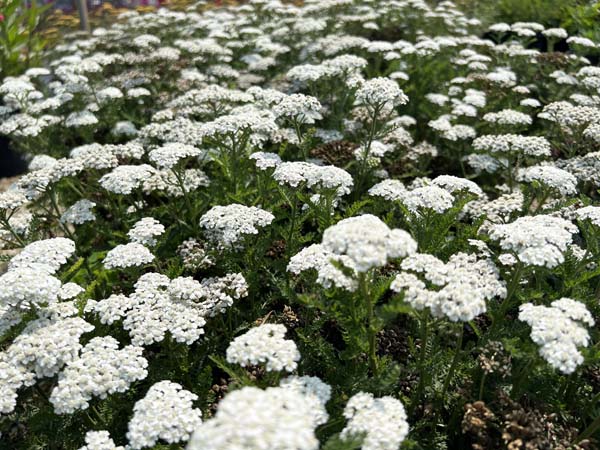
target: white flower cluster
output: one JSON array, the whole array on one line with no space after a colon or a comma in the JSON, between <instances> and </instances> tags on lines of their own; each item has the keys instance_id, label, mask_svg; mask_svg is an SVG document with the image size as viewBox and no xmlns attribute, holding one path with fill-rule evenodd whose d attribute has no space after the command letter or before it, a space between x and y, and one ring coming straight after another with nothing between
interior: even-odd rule
<instances>
[{"instance_id":1,"label":"white flower cluster","mask_svg":"<svg viewBox=\"0 0 600 450\"><path fill-rule=\"evenodd\" d=\"M513 134L504 134L500 135L484 135L476 138L473 142L473 148L478 151L497 154L520 153L527 156L542 157L547 157L551 155L551 146L549 142L546 138L538 136L528 136Z\"/></svg>"},{"instance_id":2,"label":"white flower cluster","mask_svg":"<svg viewBox=\"0 0 600 450\"><path fill-rule=\"evenodd\" d=\"M255 450L318 450L319 442L315 435L316 424L315 420L314 401L293 388L273 387L263 390L253 387L245 387L228 394L220 403L216 415L211 419L204 422L196 429L188 445L188 450L230 450L234 449Z\"/></svg>"},{"instance_id":3,"label":"white flower cluster","mask_svg":"<svg viewBox=\"0 0 600 450\"><path fill-rule=\"evenodd\" d=\"M282 97L282 99L273 107L273 111L276 117L282 117L299 124L313 124L317 120L322 119L321 111L322 107L319 101L314 97L301 94L290 94L292 95Z\"/></svg>"},{"instance_id":4,"label":"white flower cluster","mask_svg":"<svg viewBox=\"0 0 600 450\"><path fill-rule=\"evenodd\" d=\"M364 435L364 439L361 448L365 450L397 450L408 434L409 430L408 418L403 405L399 400L389 396L375 398L369 393L360 392L349 398L343 413L348 422L341 433L341 438Z\"/></svg>"},{"instance_id":5,"label":"white flower cluster","mask_svg":"<svg viewBox=\"0 0 600 450\"><path fill-rule=\"evenodd\" d=\"M334 166L320 166L312 163L304 162L283 162L277 166L273 174L273 178L281 185L287 185L291 187L296 188L303 185L317 193L323 190L335 190L337 195L340 197L347 194L351 191L353 184L352 176L344 170Z\"/></svg>"},{"instance_id":6,"label":"white flower cluster","mask_svg":"<svg viewBox=\"0 0 600 450\"><path fill-rule=\"evenodd\" d=\"M496 112L491 112L484 115L483 118L484 121L494 123L500 125L509 126L532 125L532 117L525 113L510 109L506 109Z\"/></svg>"},{"instance_id":7,"label":"white flower cluster","mask_svg":"<svg viewBox=\"0 0 600 450\"><path fill-rule=\"evenodd\" d=\"M324 248L322 244L312 244L291 257L287 267L287 271L296 275L309 270L315 270L317 274L316 282L325 288L329 288L333 286L350 291L355 291L357 287L357 282L355 278L346 275L345 272L332 263L337 262L347 268L353 268L353 260L349 257L345 255L337 255L330 251Z\"/></svg>"},{"instance_id":8,"label":"white flower cluster","mask_svg":"<svg viewBox=\"0 0 600 450\"><path fill-rule=\"evenodd\" d=\"M0 309L6 311L4 308L26 309L35 308L53 303L57 301L61 285L60 280L45 271L25 267L11 270L0 276Z\"/></svg>"},{"instance_id":9,"label":"white flower cluster","mask_svg":"<svg viewBox=\"0 0 600 450\"><path fill-rule=\"evenodd\" d=\"M329 417L326 408L326 403L330 400L332 391L331 386L323 382L320 378L312 376L299 376L294 375L284 378L280 383L280 387L293 390L301 394L305 397L306 401L313 404L311 408L314 418L315 425L321 425L326 423Z\"/></svg>"},{"instance_id":10,"label":"white flower cluster","mask_svg":"<svg viewBox=\"0 0 600 450\"><path fill-rule=\"evenodd\" d=\"M160 381L151 387L144 398L136 402L133 408L133 416L128 425L127 437L129 441L129 448L136 450L154 446L159 440L171 444L187 441L192 433L202 422L201 418L202 414L200 410L193 407L192 403L197 400L198 396L184 389L179 384L168 381Z\"/></svg>"},{"instance_id":11,"label":"white flower cluster","mask_svg":"<svg viewBox=\"0 0 600 450\"><path fill-rule=\"evenodd\" d=\"M264 171L269 169L276 168L282 161L278 154L266 152L255 152L250 155L249 158L255 161L256 166L259 170Z\"/></svg>"},{"instance_id":12,"label":"white flower cluster","mask_svg":"<svg viewBox=\"0 0 600 450\"><path fill-rule=\"evenodd\" d=\"M455 253L446 264L432 255L424 254L417 254L407 257L401 264L402 272L396 276L391 286L392 291L404 293L404 300L417 310L429 309L434 317L446 317L452 321L469 321L486 311L486 301L496 297L505 298L507 293L505 285L500 279L499 271L490 259L462 253ZM424 281L414 274L422 275Z\"/></svg>"},{"instance_id":13,"label":"white flower cluster","mask_svg":"<svg viewBox=\"0 0 600 450\"><path fill-rule=\"evenodd\" d=\"M299 352L294 341L285 339L285 335L287 331L284 325L276 324L265 324L257 327L253 328L244 334L235 338L229 345L226 352L227 361L230 363L238 364L244 367L255 365L264 364L267 371L280 371L285 370L290 372L296 369L300 356Z\"/></svg>"},{"instance_id":14,"label":"white flower cluster","mask_svg":"<svg viewBox=\"0 0 600 450\"><path fill-rule=\"evenodd\" d=\"M165 227L156 219L149 217L144 217L134 224L134 226L129 230L128 235L130 241L136 243L148 246L155 246L157 242L156 238L160 237L165 232Z\"/></svg>"},{"instance_id":15,"label":"white flower cluster","mask_svg":"<svg viewBox=\"0 0 600 450\"><path fill-rule=\"evenodd\" d=\"M110 435L108 431L103 430L101 431L90 431L86 433L85 440L86 445L85 445L78 450L125 450L125 447L120 446L116 446Z\"/></svg>"},{"instance_id":16,"label":"white flower cluster","mask_svg":"<svg viewBox=\"0 0 600 450\"><path fill-rule=\"evenodd\" d=\"M550 307L528 303L520 305L519 319L529 324L532 328L531 339L540 346L539 353L550 365L565 374L572 374L583 361L583 357L577 347L588 347L590 338L585 326L593 326L595 322L584 304L568 298L562 298L552 302Z\"/></svg>"},{"instance_id":17,"label":"white flower cluster","mask_svg":"<svg viewBox=\"0 0 600 450\"><path fill-rule=\"evenodd\" d=\"M142 355L144 348L130 345L119 350L119 341L109 336L93 338L81 351L79 357L68 362L65 368L59 375L57 384L50 396L50 400L57 414L70 414L79 409L86 409L89 405L89 401L94 397L105 398L110 394L127 391L132 383L144 379L147 375L147 361Z\"/></svg>"},{"instance_id":18,"label":"white flower cluster","mask_svg":"<svg viewBox=\"0 0 600 450\"><path fill-rule=\"evenodd\" d=\"M159 147L154 149L149 152L149 159L161 169L171 169L175 166L182 160L192 157L200 157L204 153L199 149L193 146L180 143L167 143Z\"/></svg>"},{"instance_id":19,"label":"white flower cluster","mask_svg":"<svg viewBox=\"0 0 600 450\"><path fill-rule=\"evenodd\" d=\"M94 327L79 317L51 318L43 317L30 322L21 333L5 351L0 354L0 412L5 414L13 411L16 405L17 392L20 387L34 385L37 379L55 376L65 365L77 358L81 345L79 341L82 334L92 331Z\"/></svg>"},{"instance_id":20,"label":"white flower cluster","mask_svg":"<svg viewBox=\"0 0 600 450\"><path fill-rule=\"evenodd\" d=\"M594 225L600 227L600 207L594 206L587 206L576 210L575 214L579 220L588 220Z\"/></svg>"},{"instance_id":21,"label":"white flower cluster","mask_svg":"<svg viewBox=\"0 0 600 450\"><path fill-rule=\"evenodd\" d=\"M517 175L518 180L530 183L535 181L548 188L561 196L573 195L577 193L577 179L570 173L562 169L548 165L539 165L525 168L520 170Z\"/></svg>"},{"instance_id":22,"label":"white flower cluster","mask_svg":"<svg viewBox=\"0 0 600 450\"><path fill-rule=\"evenodd\" d=\"M62 214L61 218L61 222L71 224L80 225L87 222L93 221L96 219L94 214L92 210L97 204L87 199L81 199L76 202L72 205Z\"/></svg>"},{"instance_id":23,"label":"white flower cluster","mask_svg":"<svg viewBox=\"0 0 600 450\"><path fill-rule=\"evenodd\" d=\"M258 229L269 225L276 218L270 213L257 207L249 207L238 204L232 204L225 206L216 206L212 208L201 217L200 222L201 227L205 229L205 234L208 239L220 248L237 248L244 237L258 234Z\"/></svg>"},{"instance_id":24,"label":"white flower cluster","mask_svg":"<svg viewBox=\"0 0 600 450\"><path fill-rule=\"evenodd\" d=\"M113 193L125 195L130 194L136 189L140 188L145 180L146 180L154 174L156 170L152 166L145 164L140 165L121 165L112 170L110 173L104 175L99 181L100 185L105 189Z\"/></svg>"},{"instance_id":25,"label":"white flower cluster","mask_svg":"<svg viewBox=\"0 0 600 450\"><path fill-rule=\"evenodd\" d=\"M75 252L75 244L72 240L67 238L59 237L36 241L28 245L17 255L12 258L9 263L9 270L26 269L33 269L45 272L49 274L55 274L67 261Z\"/></svg>"},{"instance_id":26,"label":"white flower cluster","mask_svg":"<svg viewBox=\"0 0 600 450\"><path fill-rule=\"evenodd\" d=\"M408 103L408 98L399 86L397 82L388 78L374 78L364 82L358 89L355 94L355 104L369 106L375 109L382 109L387 107L391 107Z\"/></svg>"},{"instance_id":27,"label":"white flower cluster","mask_svg":"<svg viewBox=\"0 0 600 450\"><path fill-rule=\"evenodd\" d=\"M564 253L572 242L573 236L579 231L574 224L562 218L545 215L521 217L511 223L494 225L490 227L489 234L492 239L500 241L500 245L503 250L514 252L519 261L526 265L547 267L552 268L564 262Z\"/></svg>"},{"instance_id":28,"label":"white flower cluster","mask_svg":"<svg viewBox=\"0 0 600 450\"><path fill-rule=\"evenodd\" d=\"M201 283L191 278L178 278L171 280L166 276L155 273L148 273L141 276L135 286L135 292L128 296L118 294L99 301L90 300L86 303L85 312L98 314L101 323L110 325L119 320L123 320L123 328L128 331L134 345L149 345L163 340L168 331L175 341L190 345L199 339L204 332L205 318L213 316L232 306L234 301L247 296L247 285L241 274L229 274L224 277L206 279Z\"/></svg>"},{"instance_id":29,"label":"white flower cluster","mask_svg":"<svg viewBox=\"0 0 600 450\"><path fill-rule=\"evenodd\" d=\"M108 269L123 268L127 268L146 265L150 263L154 260L154 256L146 246L136 242L125 244L119 244L108 252L103 262L104 266Z\"/></svg>"},{"instance_id":30,"label":"white flower cluster","mask_svg":"<svg viewBox=\"0 0 600 450\"><path fill-rule=\"evenodd\" d=\"M324 231L322 245L325 250L337 256L347 256L351 262L349 267L359 273L366 272L372 268L385 266L389 259L404 257L417 251L417 244L406 231L399 229L391 229L377 217L369 214L344 219ZM338 262L345 263L346 259L342 259Z\"/></svg>"}]
</instances>

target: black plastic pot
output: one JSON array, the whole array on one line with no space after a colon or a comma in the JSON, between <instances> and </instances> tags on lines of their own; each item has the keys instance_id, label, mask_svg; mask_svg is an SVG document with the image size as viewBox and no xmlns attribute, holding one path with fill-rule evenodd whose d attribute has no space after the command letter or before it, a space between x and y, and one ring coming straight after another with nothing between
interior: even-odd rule
<instances>
[{"instance_id":1,"label":"black plastic pot","mask_svg":"<svg viewBox=\"0 0 600 450\"><path fill-rule=\"evenodd\" d=\"M9 139L0 135L0 178L15 176L23 173L26 171L27 165L22 156L11 148Z\"/></svg>"}]
</instances>

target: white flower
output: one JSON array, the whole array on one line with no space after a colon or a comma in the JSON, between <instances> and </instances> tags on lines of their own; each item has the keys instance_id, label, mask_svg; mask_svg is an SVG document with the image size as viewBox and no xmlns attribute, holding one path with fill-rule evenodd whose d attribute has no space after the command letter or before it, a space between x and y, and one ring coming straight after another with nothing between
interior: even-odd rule
<instances>
[{"instance_id":1,"label":"white flower","mask_svg":"<svg viewBox=\"0 0 600 450\"><path fill-rule=\"evenodd\" d=\"M551 307L527 303L520 306L519 320L526 322L532 327L531 338L536 344L540 345L539 353L549 364L565 374L572 374L583 361L583 357L576 347L587 347L589 343L589 335L583 324L594 326L594 320L584 304L568 298L562 298L551 303Z\"/></svg>"},{"instance_id":2,"label":"white flower","mask_svg":"<svg viewBox=\"0 0 600 450\"><path fill-rule=\"evenodd\" d=\"M349 421L340 434L342 438L348 438L360 435L364 433L365 435L361 448L365 450L397 450L408 434L409 428L408 419L404 407L400 401L390 396L375 398L369 393L360 392L352 397L348 401L344 410L344 417Z\"/></svg>"},{"instance_id":3,"label":"white flower","mask_svg":"<svg viewBox=\"0 0 600 450\"><path fill-rule=\"evenodd\" d=\"M73 298L86 291L78 284L71 282L68 283L64 284L61 288L59 292L59 298L62 300L68 300Z\"/></svg>"},{"instance_id":4,"label":"white flower","mask_svg":"<svg viewBox=\"0 0 600 450\"><path fill-rule=\"evenodd\" d=\"M91 221L95 221L95 216L92 210L97 204L86 199L83 199L78 201L69 207L62 215L60 220L64 223L69 223L73 224L78 225Z\"/></svg>"},{"instance_id":5,"label":"white flower","mask_svg":"<svg viewBox=\"0 0 600 450\"><path fill-rule=\"evenodd\" d=\"M255 365L264 364L267 371L280 371L285 370L290 372L296 369L300 354L294 341L285 339L286 330L285 326L278 324L266 324L253 328L244 334L235 338L229 345L226 352L227 360L230 363L238 364L244 367Z\"/></svg>"},{"instance_id":6,"label":"white flower","mask_svg":"<svg viewBox=\"0 0 600 450\"><path fill-rule=\"evenodd\" d=\"M569 36L566 30L562 28L549 28L543 31L542 30L542 34L547 37L557 39L565 39Z\"/></svg>"},{"instance_id":7,"label":"white flower","mask_svg":"<svg viewBox=\"0 0 600 450\"><path fill-rule=\"evenodd\" d=\"M332 391L331 386L323 382L320 378L311 376L299 376L291 375L280 381L280 387L293 390L303 395L307 401L313 403L312 409L316 425L321 425L327 422L329 416L326 409L326 403L330 400Z\"/></svg>"},{"instance_id":8,"label":"white flower","mask_svg":"<svg viewBox=\"0 0 600 450\"><path fill-rule=\"evenodd\" d=\"M408 190L401 194L400 201L405 205L407 209L413 213L418 214L425 210L430 210L440 214L451 208L454 202L454 197L445 189L434 185L430 185L416 188L412 190Z\"/></svg>"},{"instance_id":9,"label":"white flower","mask_svg":"<svg viewBox=\"0 0 600 450\"><path fill-rule=\"evenodd\" d=\"M49 238L51 239L39 240L27 245L19 254L13 257L9 263L9 270L27 268L31 268L51 274L56 273L67 261L75 252L75 244L71 239L65 238Z\"/></svg>"},{"instance_id":10,"label":"white flower","mask_svg":"<svg viewBox=\"0 0 600 450\"><path fill-rule=\"evenodd\" d=\"M273 173L273 178L281 185L287 185L295 188L304 183L308 189L318 193L322 190L336 190L337 197L350 193L353 183L351 175L344 170L334 166L321 166L306 162L284 162L279 164Z\"/></svg>"},{"instance_id":11,"label":"white flower","mask_svg":"<svg viewBox=\"0 0 600 450\"><path fill-rule=\"evenodd\" d=\"M157 244L156 238L161 236L165 232L165 227L157 220L151 217L145 217L135 223L133 227L129 230L128 235L131 242L142 244L142 245L153 246Z\"/></svg>"},{"instance_id":12,"label":"white flower","mask_svg":"<svg viewBox=\"0 0 600 450\"><path fill-rule=\"evenodd\" d=\"M24 309L28 309L32 307L38 307L53 303L57 301L61 284L60 280L49 274L45 271L24 267L11 270L0 276L0 305L7 305Z\"/></svg>"},{"instance_id":13,"label":"white flower","mask_svg":"<svg viewBox=\"0 0 600 450\"><path fill-rule=\"evenodd\" d=\"M103 262L104 266L108 269L121 268L126 268L145 265L153 261L154 260L154 256L143 244L133 242L135 243L122 244L118 245L108 252Z\"/></svg>"},{"instance_id":14,"label":"white flower","mask_svg":"<svg viewBox=\"0 0 600 450\"><path fill-rule=\"evenodd\" d=\"M400 88L397 82L388 78L374 78L364 82L355 93L355 105L365 105L379 109L387 107L408 104L408 98Z\"/></svg>"},{"instance_id":15,"label":"white flower","mask_svg":"<svg viewBox=\"0 0 600 450\"><path fill-rule=\"evenodd\" d=\"M102 176L99 181L100 185L105 189L111 192L119 194L130 194L136 189L142 186L142 183L157 171L152 166L145 164L140 165L122 165L117 167L111 172Z\"/></svg>"},{"instance_id":16,"label":"white flower","mask_svg":"<svg viewBox=\"0 0 600 450\"><path fill-rule=\"evenodd\" d=\"M536 181L563 196L569 195L573 195L577 193L577 179L571 173L553 166L547 165L538 165L525 168L518 171L517 178L518 180L531 183L531 182Z\"/></svg>"},{"instance_id":17,"label":"white flower","mask_svg":"<svg viewBox=\"0 0 600 450\"><path fill-rule=\"evenodd\" d=\"M128 425L127 437L129 441L129 448L136 450L153 446L160 440L170 444L186 442L192 433L201 423L201 411L192 407L192 402L198 399L197 395L183 389L181 385L168 381L160 381L151 387L144 398L136 402L133 409L133 416Z\"/></svg>"},{"instance_id":18,"label":"white flower","mask_svg":"<svg viewBox=\"0 0 600 450\"><path fill-rule=\"evenodd\" d=\"M293 122L296 122L300 124L313 124L317 120L323 119L320 112L322 107L317 98L301 94L293 94L284 97L273 107L273 111L276 117L283 117Z\"/></svg>"},{"instance_id":19,"label":"white flower","mask_svg":"<svg viewBox=\"0 0 600 450\"><path fill-rule=\"evenodd\" d=\"M378 218L372 215L367 214L344 219L324 231L322 245L324 249L338 256L346 255L352 262L351 267L358 272L365 272L372 268L385 266L389 259L404 257L417 251L417 244L406 231L399 229L391 229Z\"/></svg>"},{"instance_id":20,"label":"white flower","mask_svg":"<svg viewBox=\"0 0 600 450\"><path fill-rule=\"evenodd\" d=\"M600 227L600 207L596 206L587 206L576 210L575 215L581 220L589 220L594 225Z\"/></svg>"},{"instance_id":21,"label":"white flower","mask_svg":"<svg viewBox=\"0 0 600 450\"><path fill-rule=\"evenodd\" d=\"M77 112L73 112L69 114L65 121L65 126L74 128L78 127L95 125L99 122L95 115L92 112L85 110Z\"/></svg>"},{"instance_id":22,"label":"white flower","mask_svg":"<svg viewBox=\"0 0 600 450\"><path fill-rule=\"evenodd\" d=\"M149 153L149 159L161 169L171 169L180 161L186 158L193 157L200 157L203 153L201 150L193 146L180 143L167 143L162 146L152 150Z\"/></svg>"},{"instance_id":23,"label":"white flower","mask_svg":"<svg viewBox=\"0 0 600 450\"><path fill-rule=\"evenodd\" d=\"M478 197L482 197L484 194L480 187L475 183L467 179L449 175L440 175L433 180L432 184L440 187L446 190L452 194L463 191L468 192Z\"/></svg>"},{"instance_id":24,"label":"white flower","mask_svg":"<svg viewBox=\"0 0 600 450\"><path fill-rule=\"evenodd\" d=\"M407 189L404 185L400 180L392 179L385 179L375 185L369 189L368 194L375 197L381 197L386 200L393 201L401 199L405 194Z\"/></svg>"},{"instance_id":25,"label":"white flower","mask_svg":"<svg viewBox=\"0 0 600 450\"><path fill-rule=\"evenodd\" d=\"M314 431L316 427L313 401L294 389L274 387L264 390L254 387L245 387L229 394L220 402L216 415L203 423L197 428L188 445L187 450L230 450L234 449L255 450L318 450L319 444Z\"/></svg>"},{"instance_id":26,"label":"white flower","mask_svg":"<svg viewBox=\"0 0 600 450\"><path fill-rule=\"evenodd\" d=\"M496 297L502 298L506 297L506 287L500 279L499 272L491 260L485 257L481 259L476 256L463 253L455 253L446 264L432 255L424 254L417 254L407 257L401 264L402 271L392 283L391 289L396 292L403 292L405 301L418 310L429 308L434 317L445 317L454 322L459 321L468 322L486 311L486 301ZM432 288L427 288L425 283L412 273L422 274L423 278L430 284Z\"/></svg>"},{"instance_id":27,"label":"white flower","mask_svg":"<svg viewBox=\"0 0 600 450\"><path fill-rule=\"evenodd\" d=\"M316 282L328 289L333 286L350 291L355 291L357 287L357 281L353 278L348 276L340 269L331 263L336 261L349 268L353 267L353 263L352 259L344 255L336 255L330 251L326 250L321 244L314 244L303 249L295 255L291 257L287 267L287 271L296 275L309 270L315 270L318 274Z\"/></svg>"},{"instance_id":28,"label":"white flower","mask_svg":"<svg viewBox=\"0 0 600 450\"><path fill-rule=\"evenodd\" d=\"M502 249L512 251L518 259L526 265L541 266L552 268L564 262L564 254L578 230L574 224L561 218L543 215L521 217L513 222L506 224L500 224L491 226L489 234L492 239L499 240Z\"/></svg>"},{"instance_id":29,"label":"white flower","mask_svg":"<svg viewBox=\"0 0 600 450\"><path fill-rule=\"evenodd\" d=\"M255 152L250 155L249 158L255 161L256 166L259 170L264 171L268 169L274 168L278 166L282 161L278 154L273 153L263 152Z\"/></svg>"},{"instance_id":30,"label":"white flower","mask_svg":"<svg viewBox=\"0 0 600 450\"><path fill-rule=\"evenodd\" d=\"M208 239L222 248L230 247L236 247L245 236L258 234L258 229L269 225L275 218L271 213L256 207L248 207L238 204L232 204L225 206L216 206L212 208L201 217L200 222L201 227L205 229L205 233Z\"/></svg>"},{"instance_id":31,"label":"white flower","mask_svg":"<svg viewBox=\"0 0 600 450\"><path fill-rule=\"evenodd\" d=\"M0 193L0 210L9 210L16 209L24 205L28 202L25 192L19 189L9 189L5 191Z\"/></svg>"},{"instance_id":32,"label":"white flower","mask_svg":"<svg viewBox=\"0 0 600 450\"><path fill-rule=\"evenodd\" d=\"M125 450L125 448L121 446L116 446L110 436L108 431L103 430L101 431L89 431L86 433L85 440L86 445L85 445L78 450Z\"/></svg>"},{"instance_id":33,"label":"white flower","mask_svg":"<svg viewBox=\"0 0 600 450\"><path fill-rule=\"evenodd\" d=\"M0 390L3 394L0 398L0 412L7 413L11 412L16 405L17 391L21 386L30 386L36 383L37 379L55 376L65 365L77 357L78 353L82 346L79 341L82 334L92 331L94 327L79 317L43 317L28 323L21 333L5 351L0 354ZM77 314L77 310L67 311L67 315Z\"/></svg>"},{"instance_id":34,"label":"white flower","mask_svg":"<svg viewBox=\"0 0 600 450\"><path fill-rule=\"evenodd\" d=\"M81 351L79 356L68 363L66 367L59 375L57 384L49 397L56 414L71 414L77 410L88 408L90 400L94 397L106 398L110 394L127 391L131 383L143 379L147 376L147 360L142 356L143 348L129 345L119 351L119 341L109 336L93 338Z\"/></svg>"},{"instance_id":35,"label":"white flower","mask_svg":"<svg viewBox=\"0 0 600 450\"><path fill-rule=\"evenodd\" d=\"M531 125L532 119L530 115L514 110L510 109L507 109L496 112L487 113L483 116L483 120L487 122L496 123L500 125Z\"/></svg>"}]
</instances>

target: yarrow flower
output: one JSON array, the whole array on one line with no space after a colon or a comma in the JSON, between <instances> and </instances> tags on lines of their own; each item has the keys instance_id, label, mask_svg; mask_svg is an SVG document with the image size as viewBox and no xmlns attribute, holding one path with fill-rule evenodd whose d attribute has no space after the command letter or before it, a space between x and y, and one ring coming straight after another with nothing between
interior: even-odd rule
<instances>
[{"instance_id":1,"label":"yarrow flower","mask_svg":"<svg viewBox=\"0 0 600 450\"><path fill-rule=\"evenodd\" d=\"M362 450L397 450L408 434L409 429L408 420L404 407L400 401L390 396L375 398L369 393L360 392L352 397L347 403L343 413L348 422L341 433L341 437L346 439L355 436L365 435L361 446Z\"/></svg>"},{"instance_id":2,"label":"yarrow flower","mask_svg":"<svg viewBox=\"0 0 600 450\"><path fill-rule=\"evenodd\" d=\"M138 243L143 245L152 246L156 245L157 241L156 238L161 236L165 231L165 227L160 222L153 218L149 217L145 217L135 223L133 227L129 230L128 235L131 242Z\"/></svg>"},{"instance_id":3,"label":"yarrow flower","mask_svg":"<svg viewBox=\"0 0 600 450\"><path fill-rule=\"evenodd\" d=\"M146 164L140 165L122 165L117 167L111 172L103 176L99 181L100 185L105 189L116 194L130 194L136 189L142 186L143 182L155 173L156 169L151 166Z\"/></svg>"},{"instance_id":4,"label":"yarrow flower","mask_svg":"<svg viewBox=\"0 0 600 450\"><path fill-rule=\"evenodd\" d=\"M314 97L301 94L293 94L284 97L273 107L273 111L276 116L285 118L294 123L303 124L313 124L317 120L322 119L321 111L322 107L318 100Z\"/></svg>"},{"instance_id":5,"label":"yarrow flower","mask_svg":"<svg viewBox=\"0 0 600 450\"><path fill-rule=\"evenodd\" d=\"M188 445L188 450L230 450L236 448L248 450L318 450L319 442L315 435L316 426L313 401L294 389L279 387L271 387L264 390L254 387L245 387L229 394L220 402L216 415L203 423L197 428Z\"/></svg>"},{"instance_id":6,"label":"yarrow flower","mask_svg":"<svg viewBox=\"0 0 600 450\"><path fill-rule=\"evenodd\" d=\"M357 283L356 279L348 275L342 270L332 263L337 262L348 268L353 268L353 260L349 257L345 255L337 255L326 249L320 244L314 244L303 249L295 255L291 257L287 267L287 271L296 275L306 271L313 270L317 271L317 277L316 282L326 288L329 288L333 286L350 291L355 291L357 287Z\"/></svg>"},{"instance_id":7,"label":"yarrow flower","mask_svg":"<svg viewBox=\"0 0 600 450\"><path fill-rule=\"evenodd\" d=\"M83 199L78 201L69 207L62 215L60 220L64 223L68 223L78 225L95 220L96 218L92 210L97 204L87 199Z\"/></svg>"},{"instance_id":8,"label":"yarrow flower","mask_svg":"<svg viewBox=\"0 0 600 450\"><path fill-rule=\"evenodd\" d=\"M522 169L518 172L517 177L518 180L530 183L535 181L555 192L557 194L561 196L573 195L577 193L577 179L571 173L553 166L547 165L539 165Z\"/></svg>"},{"instance_id":9,"label":"yarrow flower","mask_svg":"<svg viewBox=\"0 0 600 450\"><path fill-rule=\"evenodd\" d=\"M287 331L285 326L277 324L265 324L254 328L242 335L235 338L229 345L226 352L228 362L238 364L244 367L254 365L265 364L266 371L280 371L285 370L290 372L296 369L300 355L295 343L291 340L286 340L285 335Z\"/></svg>"},{"instance_id":10,"label":"yarrow flower","mask_svg":"<svg viewBox=\"0 0 600 450\"><path fill-rule=\"evenodd\" d=\"M532 327L531 338L536 344L540 345L539 353L549 364L564 374L572 374L583 361L583 357L577 347L588 347L590 337L584 325L593 326L595 322L584 304L568 298L562 298L552 302L550 307L528 303L520 305L519 320L526 322Z\"/></svg>"},{"instance_id":11,"label":"yarrow flower","mask_svg":"<svg viewBox=\"0 0 600 450\"><path fill-rule=\"evenodd\" d=\"M238 247L242 239L248 235L254 235L259 233L259 228L267 226L276 218L270 213L257 207L249 207L238 204L232 204L225 206L216 206L212 208L201 217L200 222L200 226L205 229L205 233L208 239L220 248L234 248Z\"/></svg>"},{"instance_id":12,"label":"yarrow flower","mask_svg":"<svg viewBox=\"0 0 600 450\"><path fill-rule=\"evenodd\" d=\"M263 152L255 152L248 157L255 161L256 166L259 170L263 171L274 168L281 164L282 161L278 154L273 153Z\"/></svg>"},{"instance_id":13,"label":"yarrow flower","mask_svg":"<svg viewBox=\"0 0 600 450\"><path fill-rule=\"evenodd\" d=\"M406 231L399 229L391 229L377 217L368 214L341 220L324 231L322 243L323 248L335 255L346 256L352 261L351 268L358 272L365 272L372 268L385 266L389 259L404 257L417 251L417 244Z\"/></svg>"},{"instance_id":14,"label":"yarrow flower","mask_svg":"<svg viewBox=\"0 0 600 450\"><path fill-rule=\"evenodd\" d=\"M192 433L201 423L201 410L192 407L192 402L198 399L198 396L184 389L179 384L168 381L161 381L153 385L148 391L144 398L135 403L133 410L133 416L128 425L127 436L130 448L136 450L154 446L159 440L171 444L187 441Z\"/></svg>"},{"instance_id":15,"label":"yarrow flower","mask_svg":"<svg viewBox=\"0 0 600 450\"><path fill-rule=\"evenodd\" d=\"M296 188L302 184L305 184L307 188L312 190L317 193L323 190L335 190L338 197L348 194L351 190L353 183L352 176L344 170L334 166L321 166L306 162L283 162L277 166L273 174L273 178L281 185L287 185L291 187Z\"/></svg>"},{"instance_id":16,"label":"yarrow flower","mask_svg":"<svg viewBox=\"0 0 600 450\"><path fill-rule=\"evenodd\" d=\"M193 146L180 143L167 143L159 147L154 149L149 152L149 159L161 169L171 169L181 160L192 157L200 157L203 153L201 150Z\"/></svg>"},{"instance_id":17,"label":"yarrow flower","mask_svg":"<svg viewBox=\"0 0 600 450\"><path fill-rule=\"evenodd\" d=\"M432 255L424 254L416 254L409 256L401 262L402 272L397 275L391 285L392 291L403 292L405 301L418 310L429 309L434 317L446 317L452 321L468 322L486 311L486 301L496 297L505 298L507 293L505 285L500 279L499 272L491 260L463 253L455 253L446 264ZM417 275L422 275L422 279Z\"/></svg>"},{"instance_id":18,"label":"yarrow flower","mask_svg":"<svg viewBox=\"0 0 600 450\"><path fill-rule=\"evenodd\" d=\"M388 78L374 78L364 82L358 89L355 94L355 104L368 106L375 109L380 109L392 107L408 103L408 98L399 86L397 82Z\"/></svg>"},{"instance_id":19,"label":"yarrow flower","mask_svg":"<svg viewBox=\"0 0 600 450\"><path fill-rule=\"evenodd\" d=\"M17 255L12 258L9 263L9 270L28 268L37 270L51 274L55 274L67 261L75 252L75 244L71 239L60 237L36 241L28 245Z\"/></svg>"},{"instance_id":20,"label":"yarrow flower","mask_svg":"<svg viewBox=\"0 0 600 450\"><path fill-rule=\"evenodd\" d=\"M545 215L520 217L513 222L506 224L500 224L491 226L489 234L492 239L500 241L501 249L512 251L519 260L526 265L539 266L553 268L564 262L564 254L578 230L574 224L562 218Z\"/></svg>"},{"instance_id":21,"label":"yarrow flower","mask_svg":"<svg viewBox=\"0 0 600 450\"><path fill-rule=\"evenodd\" d=\"M154 260L154 255L143 245L139 243L133 242L131 243L118 245L108 252L103 262L104 266L108 269L121 268L126 268L140 266L150 263Z\"/></svg>"},{"instance_id":22,"label":"yarrow flower","mask_svg":"<svg viewBox=\"0 0 600 450\"><path fill-rule=\"evenodd\" d=\"M57 384L50 396L50 400L57 414L70 414L80 409L88 409L89 401L94 397L106 398L107 395L119 392L125 392L133 382L143 379L147 376L148 361L142 356L143 348L129 345L119 350L119 341L109 336L93 338L81 351L79 356L68 363L66 367L59 375Z\"/></svg>"},{"instance_id":23,"label":"yarrow flower","mask_svg":"<svg viewBox=\"0 0 600 450\"><path fill-rule=\"evenodd\" d=\"M121 446L116 446L110 435L108 431L103 430L101 431L90 431L86 433L85 440L86 445L85 445L78 450L125 450L125 447Z\"/></svg>"}]
</instances>

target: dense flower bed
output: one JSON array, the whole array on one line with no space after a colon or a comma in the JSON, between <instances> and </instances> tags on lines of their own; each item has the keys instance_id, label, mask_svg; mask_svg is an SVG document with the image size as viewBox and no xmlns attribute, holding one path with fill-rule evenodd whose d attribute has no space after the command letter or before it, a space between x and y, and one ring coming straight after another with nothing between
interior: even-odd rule
<instances>
[{"instance_id":1,"label":"dense flower bed","mask_svg":"<svg viewBox=\"0 0 600 450\"><path fill-rule=\"evenodd\" d=\"M587 59L597 57L597 43L534 23L495 24L487 29L446 1L432 7L420 0L315 0L296 6L273 0L255 0L243 5L208 10L198 4L187 12L123 13L123 23L94 31L90 39L68 39L47 54L48 65L1 82L0 130L30 159L29 171L0 196L0 240L4 249L19 249L0 278L0 425L2 448L251 450L420 449L545 449L596 448L599 436L600 350L595 322L600 312L600 209L597 190L600 185L600 70ZM557 42L568 43L569 53L551 52ZM535 40L549 51L530 49Z\"/></svg>"}]
</instances>

